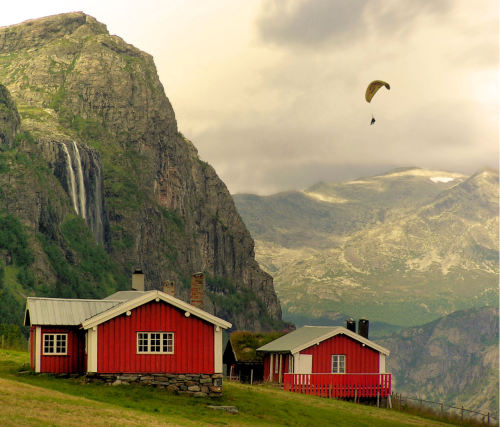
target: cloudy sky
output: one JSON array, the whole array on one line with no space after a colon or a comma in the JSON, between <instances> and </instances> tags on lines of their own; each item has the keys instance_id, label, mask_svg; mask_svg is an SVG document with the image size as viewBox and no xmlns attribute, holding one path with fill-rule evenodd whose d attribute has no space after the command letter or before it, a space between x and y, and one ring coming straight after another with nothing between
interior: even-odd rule
<instances>
[{"instance_id":1,"label":"cloudy sky","mask_svg":"<svg viewBox=\"0 0 500 427\"><path fill-rule=\"evenodd\" d=\"M499 126L499 15L498 0L179 0L106 1L100 0L20 1L1 6L0 26L15 24L25 20L64 12L82 10L106 24L110 32L154 56L160 78L175 111L180 131L195 144L202 159L212 164L232 193L245 192L267 194L290 189L303 189L318 181L338 181L385 172L395 167L414 166L470 173L485 167L498 168ZM381 89L370 105L363 99L367 84L376 78L390 82L391 90ZM373 113L377 121L373 127L369 125Z\"/></svg>"}]
</instances>

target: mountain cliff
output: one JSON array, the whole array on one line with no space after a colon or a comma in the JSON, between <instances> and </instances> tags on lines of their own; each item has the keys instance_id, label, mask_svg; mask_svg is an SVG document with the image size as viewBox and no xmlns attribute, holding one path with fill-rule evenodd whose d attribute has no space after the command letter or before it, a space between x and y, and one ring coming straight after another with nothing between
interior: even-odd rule
<instances>
[{"instance_id":1,"label":"mountain cliff","mask_svg":"<svg viewBox=\"0 0 500 427\"><path fill-rule=\"evenodd\" d=\"M494 308L481 308L456 312L425 325L407 329L377 342L390 349L391 353L387 360L387 370L393 374L394 390L408 395L436 401L443 401L449 405L462 405L466 408L483 412L491 412L498 416L498 392L499 388L498 365L499 356L498 341L498 310Z\"/></svg>"},{"instance_id":2,"label":"mountain cliff","mask_svg":"<svg viewBox=\"0 0 500 427\"><path fill-rule=\"evenodd\" d=\"M254 257L254 243L235 208L229 192L212 167L199 159L196 147L178 131L174 111L159 80L152 57L107 32L106 26L86 14L78 12L47 17L0 29L0 154L1 216L17 225L20 246L32 256L23 264L13 256L15 249L4 242L3 292L20 301L25 294L84 297L102 296L115 289L129 287L128 278L136 267L145 272L147 289L161 289L163 282L174 282L176 296L188 300L190 275L203 270L207 278L205 309L232 322L237 329L269 329L281 325L281 311L271 276L260 269Z\"/></svg>"},{"instance_id":3,"label":"mountain cliff","mask_svg":"<svg viewBox=\"0 0 500 427\"><path fill-rule=\"evenodd\" d=\"M498 304L498 171L482 170L469 177L461 174L415 168L394 170L382 175L340 183L320 183L302 192L292 192L263 197L251 195L234 195L236 206L256 239L257 258L262 266L273 275L286 319L302 324L354 316L401 326L413 326L434 320L457 310Z\"/></svg>"}]
</instances>

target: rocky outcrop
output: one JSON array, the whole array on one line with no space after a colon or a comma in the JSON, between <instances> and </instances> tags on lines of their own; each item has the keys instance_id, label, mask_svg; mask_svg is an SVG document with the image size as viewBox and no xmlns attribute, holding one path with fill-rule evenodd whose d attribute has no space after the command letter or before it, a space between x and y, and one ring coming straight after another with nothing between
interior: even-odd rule
<instances>
[{"instance_id":1,"label":"rocky outcrop","mask_svg":"<svg viewBox=\"0 0 500 427\"><path fill-rule=\"evenodd\" d=\"M238 329L268 329L281 324L281 312L271 277L260 269L254 258L254 243L236 210L230 194L211 166L201 161L193 144L179 133L173 109L160 83L152 57L108 33L105 26L84 13L71 13L36 20L0 29L0 79L10 91L19 107L23 129L33 136L36 145L30 150L39 152L65 192L69 210L84 218L98 243L102 243L110 255L128 275L137 266L146 273L146 289L160 289L164 281L174 281L177 296L188 300L189 278L194 271L205 271L207 278L206 309L233 322Z\"/></svg>"},{"instance_id":2,"label":"rocky outcrop","mask_svg":"<svg viewBox=\"0 0 500 427\"><path fill-rule=\"evenodd\" d=\"M9 147L13 145L15 137L20 127L20 119L14 102L9 92L4 86L0 84L0 146Z\"/></svg>"}]
</instances>

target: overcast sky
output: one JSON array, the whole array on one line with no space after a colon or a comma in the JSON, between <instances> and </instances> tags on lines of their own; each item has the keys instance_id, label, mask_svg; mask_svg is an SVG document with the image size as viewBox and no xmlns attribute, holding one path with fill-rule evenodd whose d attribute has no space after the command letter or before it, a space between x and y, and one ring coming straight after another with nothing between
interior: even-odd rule
<instances>
[{"instance_id":1,"label":"overcast sky","mask_svg":"<svg viewBox=\"0 0 500 427\"><path fill-rule=\"evenodd\" d=\"M169 0L116 1L104 0L21 1L1 5L0 26L11 25L25 20L64 12L81 10L106 24L110 32L154 56L160 78L175 111L180 131L195 144L202 159L212 164L232 193L247 192L267 194L290 189L303 189L319 181L338 181L384 172L394 167L414 166L469 173L485 167L498 168L499 126L499 13L497 0ZM375 78L390 82L391 90L381 89L369 105L364 99L365 87ZM373 113L376 125L369 125Z\"/></svg>"}]
</instances>

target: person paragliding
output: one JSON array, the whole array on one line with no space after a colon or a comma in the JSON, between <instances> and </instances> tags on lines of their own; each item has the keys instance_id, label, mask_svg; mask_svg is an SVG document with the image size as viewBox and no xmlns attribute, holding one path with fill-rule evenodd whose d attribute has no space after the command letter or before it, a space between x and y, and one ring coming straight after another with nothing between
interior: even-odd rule
<instances>
[{"instance_id":1,"label":"person paragliding","mask_svg":"<svg viewBox=\"0 0 500 427\"><path fill-rule=\"evenodd\" d=\"M389 91L390 89L390 85L386 82L379 80L373 80L368 86L366 90L365 96L366 102L370 103L373 97L381 87L385 86ZM372 118L370 124L371 125L373 125L376 121L372 113Z\"/></svg>"}]
</instances>

